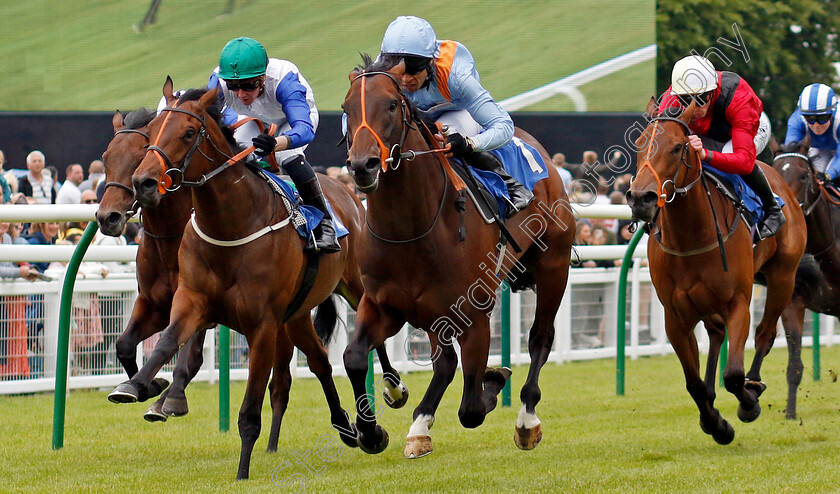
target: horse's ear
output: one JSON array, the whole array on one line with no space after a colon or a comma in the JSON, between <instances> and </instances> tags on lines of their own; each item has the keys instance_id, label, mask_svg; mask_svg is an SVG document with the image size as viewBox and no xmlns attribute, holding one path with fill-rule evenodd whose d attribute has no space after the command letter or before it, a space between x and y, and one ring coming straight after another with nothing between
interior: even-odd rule
<instances>
[{"instance_id":1,"label":"horse's ear","mask_svg":"<svg viewBox=\"0 0 840 494\"><path fill-rule=\"evenodd\" d=\"M652 96L646 107L645 114L648 119L653 118L658 110L658 106L656 98Z\"/></svg>"},{"instance_id":2,"label":"horse's ear","mask_svg":"<svg viewBox=\"0 0 840 494\"><path fill-rule=\"evenodd\" d=\"M199 100L199 106L204 109L210 108L218 99L218 94L219 86L215 86L215 87L205 92Z\"/></svg>"},{"instance_id":3,"label":"horse's ear","mask_svg":"<svg viewBox=\"0 0 840 494\"><path fill-rule=\"evenodd\" d=\"M688 125L697 107L696 103L693 98L689 106L685 110L680 116L679 118Z\"/></svg>"},{"instance_id":4,"label":"horse's ear","mask_svg":"<svg viewBox=\"0 0 840 494\"><path fill-rule=\"evenodd\" d=\"M112 122L113 128L115 133L125 127L124 122L124 118L122 114L119 110L117 110L112 118Z\"/></svg>"},{"instance_id":5,"label":"horse's ear","mask_svg":"<svg viewBox=\"0 0 840 494\"><path fill-rule=\"evenodd\" d=\"M399 63L394 66L387 71L389 73L395 77L400 80L405 73L405 60L401 59Z\"/></svg>"},{"instance_id":6,"label":"horse's ear","mask_svg":"<svg viewBox=\"0 0 840 494\"><path fill-rule=\"evenodd\" d=\"M351 83L359 76L362 74L361 70L357 67L350 71L349 75L348 73L348 78Z\"/></svg>"},{"instance_id":7,"label":"horse's ear","mask_svg":"<svg viewBox=\"0 0 840 494\"><path fill-rule=\"evenodd\" d=\"M168 74L162 90L163 94L168 104L170 104L175 100L175 96L173 92L174 84L170 76Z\"/></svg>"},{"instance_id":8,"label":"horse's ear","mask_svg":"<svg viewBox=\"0 0 840 494\"><path fill-rule=\"evenodd\" d=\"M808 151L811 146L810 132L807 132L805 137L799 144L799 149L801 154L803 154L808 155Z\"/></svg>"},{"instance_id":9,"label":"horse's ear","mask_svg":"<svg viewBox=\"0 0 840 494\"><path fill-rule=\"evenodd\" d=\"M771 136L771 139L769 143L769 147L771 152L771 155L775 156L778 153L780 148L778 142L776 141L775 136Z\"/></svg>"}]
</instances>

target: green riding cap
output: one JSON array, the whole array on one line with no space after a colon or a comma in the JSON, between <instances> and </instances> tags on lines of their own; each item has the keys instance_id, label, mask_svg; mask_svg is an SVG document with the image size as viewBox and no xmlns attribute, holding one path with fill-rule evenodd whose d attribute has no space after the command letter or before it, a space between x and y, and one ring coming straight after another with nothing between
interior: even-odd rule
<instances>
[{"instance_id":1,"label":"green riding cap","mask_svg":"<svg viewBox=\"0 0 840 494\"><path fill-rule=\"evenodd\" d=\"M268 57L266 51L262 45L254 39L246 37L239 37L228 42L224 47L221 53L219 63L219 78L227 80L234 80L254 78L265 74L268 61Z\"/></svg>"}]
</instances>

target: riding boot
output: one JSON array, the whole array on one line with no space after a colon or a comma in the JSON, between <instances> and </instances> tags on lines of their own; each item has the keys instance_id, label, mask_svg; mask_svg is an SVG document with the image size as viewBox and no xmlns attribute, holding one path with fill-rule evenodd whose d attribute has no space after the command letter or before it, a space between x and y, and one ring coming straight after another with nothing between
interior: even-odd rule
<instances>
[{"instance_id":1,"label":"riding boot","mask_svg":"<svg viewBox=\"0 0 840 494\"><path fill-rule=\"evenodd\" d=\"M332 253L341 251L341 247L336 235L334 225L318 180L309 164L302 155L297 155L285 160L282 164L283 168L295 184L305 204L313 206L323 213L323 218L319 225L312 231L313 235L308 239L305 251Z\"/></svg>"},{"instance_id":2,"label":"riding boot","mask_svg":"<svg viewBox=\"0 0 840 494\"><path fill-rule=\"evenodd\" d=\"M495 154L488 152L473 152L466 156L466 161L469 165L485 171L491 171L499 175L502 179L507 187L508 193L510 197L509 202L510 207L506 218L510 218L518 212L524 209L533 201L534 197L533 193L527 189L519 182L506 172L502 163Z\"/></svg>"},{"instance_id":3,"label":"riding boot","mask_svg":"<svg viewBox=\"0 0 840 494\"><path fill-rule=\"evenodd\" d=\"M753 170L748 174L742 176L746 182L759 197L763 205L764 217L758 228L758 234L761 240L772 236L785 224L786 219L780 206L778 205L771 187L759 165L755 164Z\"/></svg>"}]
</instances>

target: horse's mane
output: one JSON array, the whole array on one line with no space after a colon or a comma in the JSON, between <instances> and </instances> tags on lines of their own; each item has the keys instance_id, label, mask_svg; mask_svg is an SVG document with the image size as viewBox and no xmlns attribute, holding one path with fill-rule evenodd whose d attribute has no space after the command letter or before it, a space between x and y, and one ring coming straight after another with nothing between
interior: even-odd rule
<instances>
[{"instance_id":1,"label":"horse's mane","mask_svg":"<svg viewBox=\"0 0 840 494\"><path fill-rule=\"evenodd\" d=\"M798 152L800 145L800 141L795 141L797 142L791 142L780 146L780 152L785 153L787 153Z\"/></svg>"},{"instance_id":2,"label":"horse's mane","mask_svg":"<svg viewBox=\"0 0 840 494\"><path fill-rule=\"evenodd\" d=\"M683 108L676 106L668 107L661 110L661 116L672 118L680 118L683 112Z\"/></svg>"},{"instance_id":3,"label":"horse's mane","mask_svg":"<svg viewBox=\"0 0 840 494\"><path fill-rule=\"evenodd\" d=\"M233 149L240 152L242 150L233 137L233 131L223 123L222 116L222 111L223 105L219 99L215 99L211 105L206 110L209 116L214 120ZM205 87L203 88L195 88L186 90L178 98L179 103L198 100L210 90Z\"/></svg>"},{"instance_id":4,"label":"horse's mane","mask_svg":"<svg viewBox=\"0 0 840 494\"><path fill-rule=\"evenodd\" d=\"M156 111L143 107L138 109L127 114L124 119L123 123L127 129L138 129L147 125L156 115Z\"/></svg>"}]
</instances>

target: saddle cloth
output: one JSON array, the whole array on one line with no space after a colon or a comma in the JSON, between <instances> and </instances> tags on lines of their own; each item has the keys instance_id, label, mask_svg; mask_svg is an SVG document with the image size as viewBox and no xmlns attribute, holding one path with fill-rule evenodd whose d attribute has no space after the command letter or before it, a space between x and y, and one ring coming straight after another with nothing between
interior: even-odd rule
<instances>
[{"instance_id":1,"label":"saddle cloth","mask_svg":"<svg viewBox=\"0 0 840 494\"><path fill-rule=\"evenodd\" d=\"M703 171L709 175L718 179L714 182L729 192L728 196L735 204L740 209L749 213L744 219L750 227L754 227L764 219L764 213L761 201L759 197L746 183L740 175L723 172L711 166L704 162ZM786 203L776 194L775 198L780 207L783 207Z\"/></svg>"},{"instance_id":2,"label":"saddle cloth","mask_svg":"<svg viewBox=\"0 0 840 494\"><path fill-rule=\"evenodd\" d=\"M269 180L278 186L271 188L279 194L282 193L288 201L287 206L296 207L304 221L296 220L293 219L293 223L298 234L304 238L309 238L312 232L321 222L324 216L322 212L313 206L303 204L299 194L293 183L267 170L263 169L258 171L265 179ZM337 239L349 234L349 230L343 224L340 219L335 213L327 197L325 195L325 201L330 214L332 217ZM293 211L289 211L290 215L294 218L295 214Z\"/></svg>"},{"instance_id":3,"label":"saddle cloth","mask_svg":"<svg viewBox=\"0 0 840 494\"><path fill-rule=\"evenodd\" d=\"M502 162L507 172L531 192L538 181L548 177L548 170L539 152L534 148L515 136L511 142L502 147L492 151ZM495 172L481 170L470 167L477 180L492 194L499 206L499 211L505 211L509 207L507 187L499 176Z\"/></svg>"}]
</instances>

